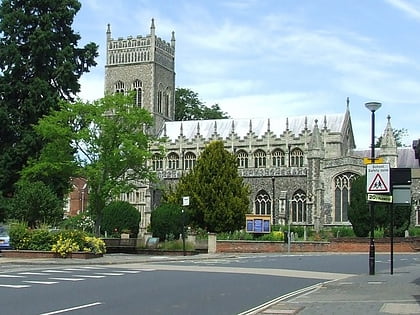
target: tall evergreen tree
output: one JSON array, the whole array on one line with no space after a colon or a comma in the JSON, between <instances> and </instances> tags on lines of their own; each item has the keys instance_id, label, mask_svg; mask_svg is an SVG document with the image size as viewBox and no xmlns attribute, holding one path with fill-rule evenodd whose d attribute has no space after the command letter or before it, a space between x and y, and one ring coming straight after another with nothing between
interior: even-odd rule
<instances>
[{"instance_id":1,"label":"tall evergreen tree","mask_svg":"<svg viewBox=\"0 0 420 315\"><path fill-rule=\"evenodd\" d=\"M219 141L213 141L204 149L192 170L181 178L179 183L174 192L170 193L168 197L168 202L179 204L183 196L190 196L190 206L186 209L192 225L203 228L210 232L230 232L243 228L245 224L245 215L248 211L249 205L249 188L238 174L236 157L224 149L223 142Z\"/></svg>"},{"instance_id":2,"label":"tall evergreen tree","mask_svg":"<svg viewBox=\"0 0 420 315\"><path fill-rule=\"evenodd\" d=\"M0 159L0 191L9 196L13 191L13 185L19 180L19 172L30 157L37 157L42 148L45 144L45 140L36 135L32 127L42 117L59 108L59 98L71 101L80 90L79 79L83 73L88 72L91 67L96 65L95 58L98 54L96 44L90 43L81 48L76 47L81 37L71 27L74 18L81 6L80 1L73 0L2 0L0 7Z\"/></svg>"}]
</instances>

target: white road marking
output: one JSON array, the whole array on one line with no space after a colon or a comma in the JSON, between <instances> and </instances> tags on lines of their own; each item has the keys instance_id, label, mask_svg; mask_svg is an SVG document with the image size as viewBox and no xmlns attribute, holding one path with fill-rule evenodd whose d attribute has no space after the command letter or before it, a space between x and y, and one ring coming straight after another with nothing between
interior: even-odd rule
<instances>
[{"instance_id":1,"label":"white road marking","mask_svg":"<svg viewBox=\"0 0 420 315\"><path fill-rule=\"evenodd\" d=\"M89 278L93 278L97 279L101 278L105 278L105 276L101 275L73 275L76 277Z\"/></svg>"},{"instance_id":2,"label":"white road marking","mask_svg":"<svg viewBox=\"0 0 420 315\"><path fill-rule=\"evenodd\" d=\"M18 274L22 275L46 275L46 273L38 272L22 272Z\"/></svg>"},{"instance_id":3,"label":"white road marking","mask_svg":"<svg viewBox=\"0 0 420 315\"><path fill-rule=\"evenodd\" d=\"M62 270L45 270L41 272L45 273L69 273L68 271Z\"/></svg>"},{"instance_id":4,"label":"white road marking","mask_svg":"<svg viewBox=\"0 0 420 315\"><path fill-rule=\"evenodd\" d=\"M29 281L24 281L22 282L36 284L50 285L60 283L56 281L37 281L27 280Z\"/></svg>"},{"instance_id":5,"label":"white road marking","mask_svg":"<svg viewBox=\"0 0 420 315\"><path fill-rule=\"evenodd\" d=\"M0 278L24 278L24 276L18 275L12 275L4 274L0 274Z\"/></svg>"},{"instance_id":6,"label":"white road marking","mask_svg":"<svg viewBox=\"0 0 420 315\"><path fill-rule=\"evenodd\" d=\"M67 281L82 281L86 279L81 278L48 278L51 280Z\"/></svg>"},{"instance_id":7,"label":"white road marking","mask_svg":"<svg viewBox=\"0 0 420 315\"><path fill-rule=\"evenodd\" d=\"M50 315L63 313L68 312L75 310L91 307L103 304L100 302L97 302L93 303L77 306L65 309L58 310L50 312L38 314L41 315Z\"/></svg>"},{"instance_id":8,"label":"white road marking","mask_svg":"<svg viewBox=\"0 0 420 315\"><path fill-rule=\"evenodd\" d=\"M98 275L111 276L119 276L123 275L123 273L119 273L107 272L102 272L98 273L94 273Z\"/></svg>"},{"instance_id":9,"label":"white road marking","mask_svg":"<svg viewBox=\"0 0 420 315\"><path fill-rule=\"evenodd\" d=\"M0 284L0 287L11 288L16 288L20 289L21 288L26 288L31 286L29 285L10 285Z\"/></svg>"}]
</instances>

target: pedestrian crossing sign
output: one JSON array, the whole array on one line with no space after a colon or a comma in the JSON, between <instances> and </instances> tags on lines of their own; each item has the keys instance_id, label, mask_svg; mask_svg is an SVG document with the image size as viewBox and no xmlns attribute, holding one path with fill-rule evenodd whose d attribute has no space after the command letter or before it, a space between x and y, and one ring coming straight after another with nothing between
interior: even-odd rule
<instances>
[{"instance_id":1,"label":"pedestrian crossing sign","mask_svg":"<svg viewBox=\"0 0 420 315\"><path fill-rule=\"evenodd\" d=\"M389 164L367 164L367 193L390 193L390 171Z\"/></svg>"}]
</instances>

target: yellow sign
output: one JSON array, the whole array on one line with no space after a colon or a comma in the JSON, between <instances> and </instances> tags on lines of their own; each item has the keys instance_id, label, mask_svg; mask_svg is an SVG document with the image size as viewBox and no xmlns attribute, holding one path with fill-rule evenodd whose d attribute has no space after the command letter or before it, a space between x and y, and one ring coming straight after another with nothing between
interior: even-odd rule
<instances>
[{"instance_id":1,"label":"yellow sign","mask_svg":"<svg viewBox=\"0 0 420 315\"><path fill-rule=\"evenodd\" d=\"M374 194L368 194L367 196L367 200L370 201L381 202L388 203L392 203L392 195L388 195Z\"/></svg>"},{"instance_id":2,"label":"yellow sign","mask_svg":"<svg viewBox=\"0 0 420 315\"><path fill-rule=\"evenodd\" d=\"M372 159L370 158L365 157L364 159L363 157L363 162L365 165L369 164L383 164L384 162L383 158L382 157L376 158L373 159L374 162L372 163Z\"/></svg>"}]
</instances>

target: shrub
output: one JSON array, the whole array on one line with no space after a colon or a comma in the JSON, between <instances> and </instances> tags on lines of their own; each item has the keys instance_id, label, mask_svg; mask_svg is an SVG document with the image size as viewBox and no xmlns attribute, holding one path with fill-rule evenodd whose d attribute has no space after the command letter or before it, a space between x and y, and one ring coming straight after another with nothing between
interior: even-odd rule
<instances>
[{"instance_id":1,"label":"shrub","mask_svg":"<svg viewBox=\"0 0 420 315\"><path fill-rule=\"evenodd\" d=\"M10 226L9 234L11 247L17 250L29 249L30 239L31 237L29 229L27 228L27 224L23 222L18 222L20 223L12 223Z\"/></svg>"},{"instance_id":2,"label":"shrub","mask_svg":"<svg viewBox=\"0 0 420 315\"><path fill-rule=\"evenodd\" d=\"M182 209L180 206L172 204L163 204L154 210L151 215L151 230L154 237L157 237L161 240L169 240L178 239L180 234L182 234L182 219Z\"/></svg>"},{"instance_id":3,"label":"shrub","mask_svg":"<svg viewBox=\"0 0 420 315\"><path fill-rule=\"evenodd\" d=\"M86 236L84 239L85 242L84 245L83 251L87 252L91 252L95 254L104 254L106 251L106 247L105 242L101 239L94 237Z\"/></svg>"},{"instance_id":4,"label":"shrub","mask_svg":"<svg viewBox=\"0 0 420 315\"><path fill-rule=\"evenodd\" d=\"M47 251L51 250L52 246L56 241L56 235L46 229L35 229L37 230L32 230L30 234L30 240L28 245L28 249L33 250L43 250Z\"/></svg>"},{"instance_id":5,"label":"shrub","mask_svg":"<svg viewBox=\"0 0 420 315\"><path fill-rule=\"evenodd\" d=\"M80 248L78 244L73 239L69 238L65 238L61 235L60 234L56 244L53 245L51 250L56 253L58 253L61 257L65 258L66 257L71 253L77 251L79 251Z\"/></svg>"},{"instance_id":6,"label":"shrub","mask_svg":"<svg viewBox=\"0 0 420 315\"><path fill-rule=\"evenodd\" d=\"M122 231L128 232L132 236L137 236L139 228L140 214L138 210L133 206L129 203L125 201L114 201L104 208L103 213L101 225L102 232L106 232L114 235L119 237Z\"/></svg>"},{"instance_id":7,"label":"shrub","mask_svg":"<svg viewBox=\"0 0 420 315\"><path fill-rule=\"evenodd\" d=\"M229 232L221 233L217 234L217 239L222 240L252 240L254 239L254 235L246 232L244 230L240 230L240 231Z\"/></svg>"}]
</instances>

